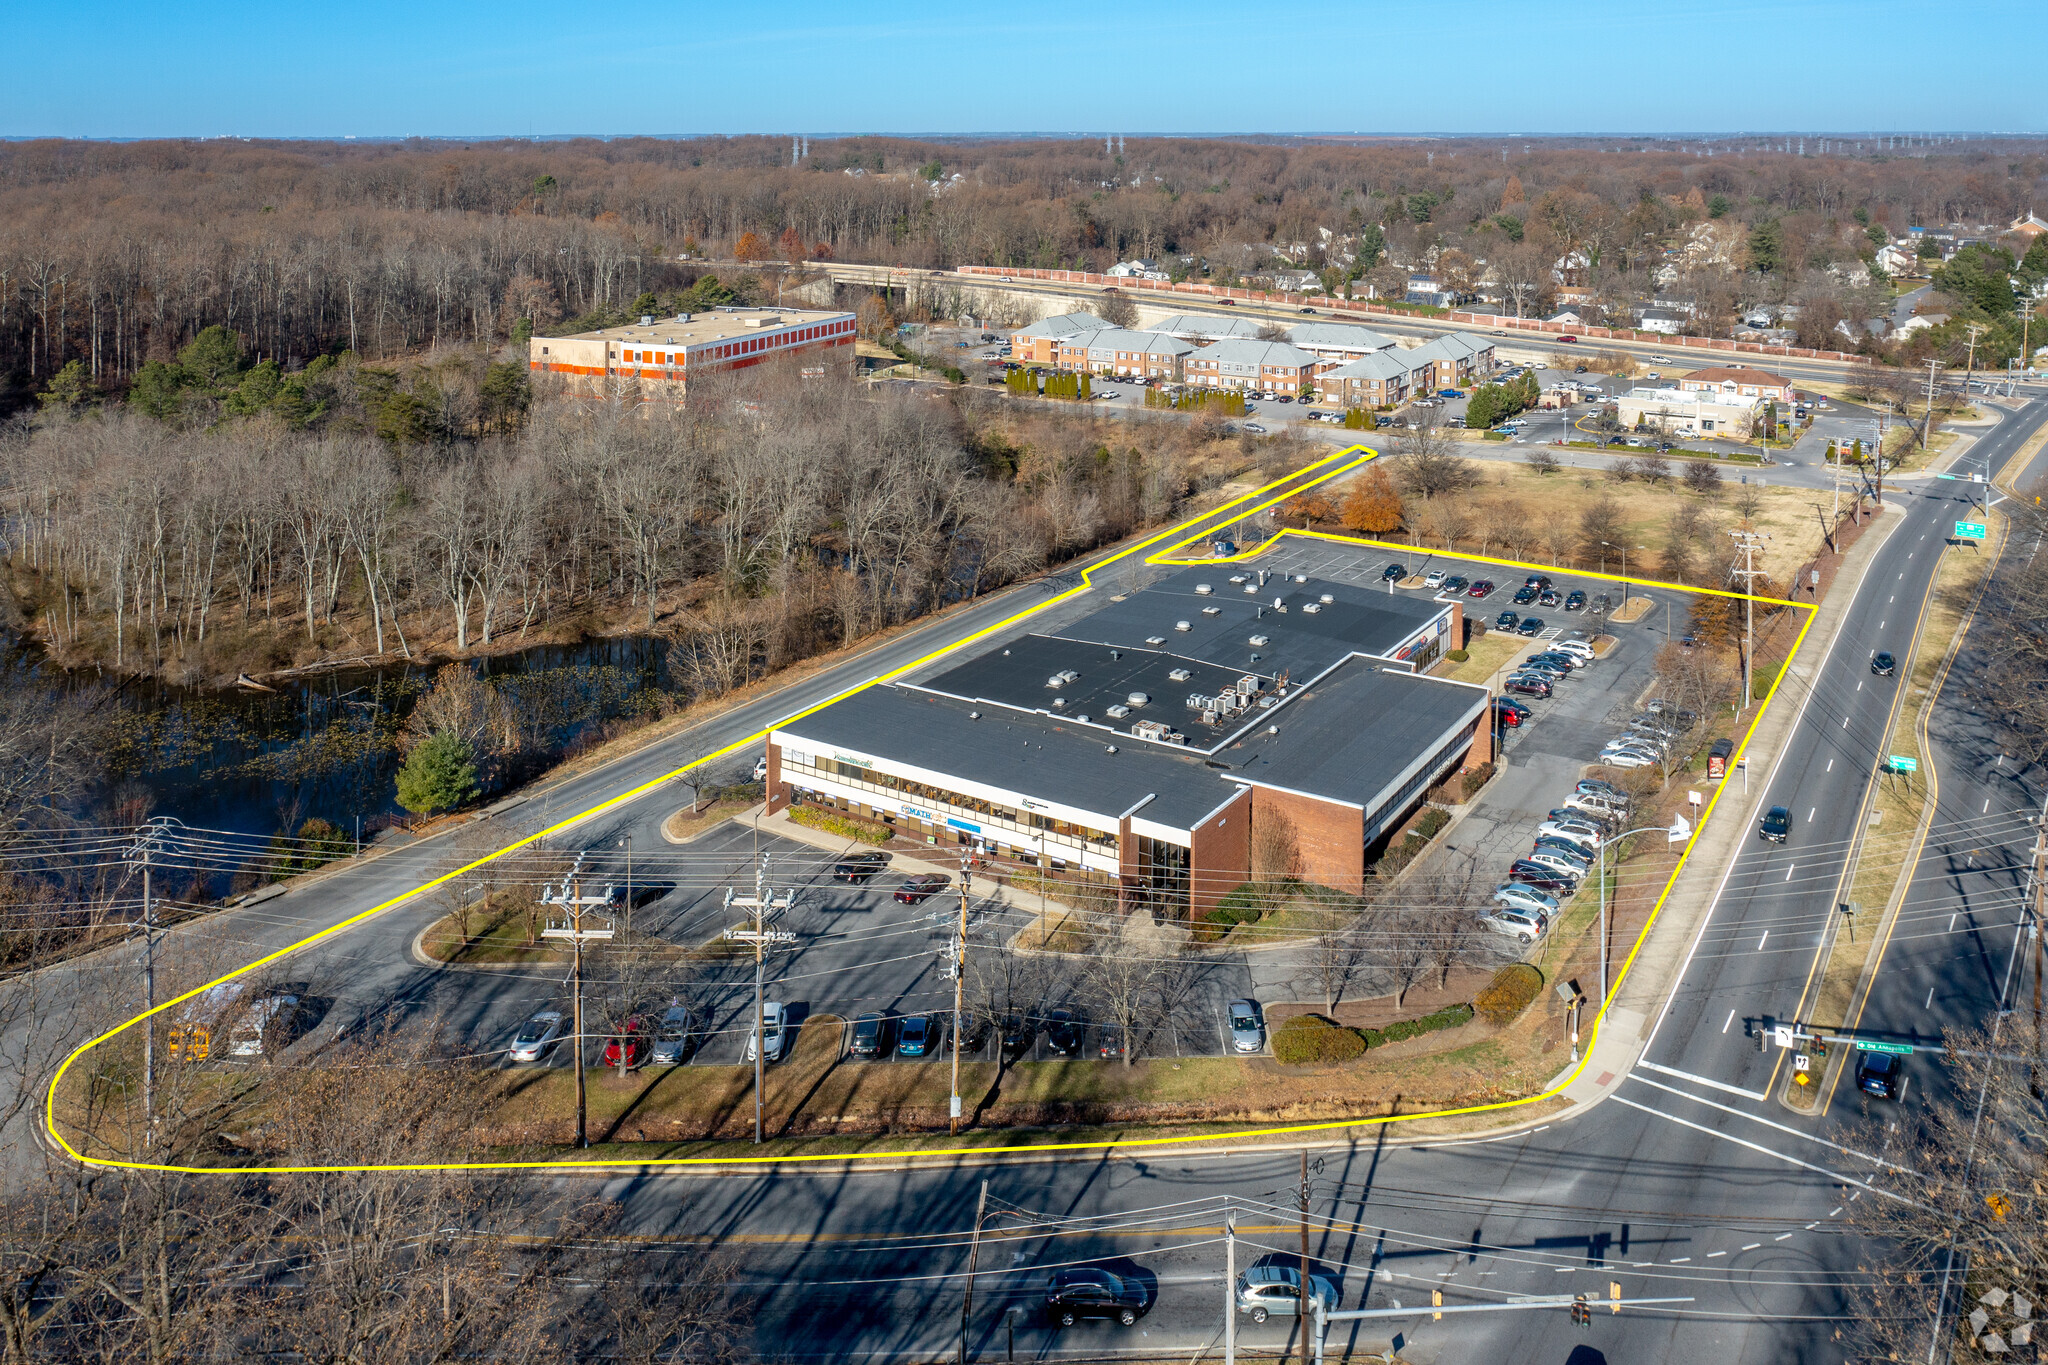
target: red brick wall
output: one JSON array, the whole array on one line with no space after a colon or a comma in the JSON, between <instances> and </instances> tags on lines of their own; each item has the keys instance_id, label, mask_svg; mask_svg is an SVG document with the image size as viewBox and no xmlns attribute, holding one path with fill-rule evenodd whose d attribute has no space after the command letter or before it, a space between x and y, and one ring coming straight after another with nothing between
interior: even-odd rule
<instances>
[{"instance_id":1,"label":"red brick wall","mask_svg":"<svg viewBox=\"0 0 2048 1365\"><path fill-rule=\"evenodd\" d=\"M770 743L766 751L768 763L766 781L767 801L764 813L773 814L787 807L790 802L790 787L782 781L780 775L781 750L779 745Z\"/></svg>"},{"instance_id":2,"label":"red brick wall","mask_svg":"<svg viewBox=\"0 0 2048 1365\"><path fill-rule=\"evenodd\" d=\"M1190 831L1191 916L1197 920L1215 907L1222 897L1249 878L1251 835L1251 792L1246 790L1210 820Z\"/></svg>"},{"instance_id":3,"label":"red brick wall","mask_svg":"<svg viewBox=\"0 0 2048 1365\"><path fill-rule=\"evenodd\" d=\"M1292 824L1300 854L1300 875L1307 881L1355 894L1362 892L1364 870L1363 813L1359 809L1262 787L1252 789L1259 814L1270 812L1282 815Z\"/></svg>"}]
</instances>

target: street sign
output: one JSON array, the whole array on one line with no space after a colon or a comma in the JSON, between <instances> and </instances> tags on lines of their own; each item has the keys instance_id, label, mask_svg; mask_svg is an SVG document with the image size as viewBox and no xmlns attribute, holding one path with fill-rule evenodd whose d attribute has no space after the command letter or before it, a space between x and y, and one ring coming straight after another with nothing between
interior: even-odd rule
<instances>
[{"instance_id":1,"label":"street sign","mask_svg":"<svg viewBox=\"0 0 2048 1365\"><path fill-rule=\"evenodd\" d=\"M1935 477L1941 480L1955 480L1958 476L1948 473L1938 473Z\"/></svg>"},{"instance_id":2,"label":"street sign","mask_svg":"<svg viewBox=\"0 0 2048 1365\"><path fill-rule=\"evenodd\" d=\"M1915 1048L1910 1044L1865 1040L1855 1040L1854 1045L1859 1051L1882 1053L1896 1055L1913 1055Z\"/></svg>"},{"instance_id":3,"label":"street sign","mask_svg":"<svg viewBox=\"0 0 2048 1365\"><path fill-rule=\"evenodd\" d=\"M1791 1048L1794 1044L1794 1026L1785 1024L1778 1024L1772 1028L1772 1041L1780 1048Z\"/></svg>"},{"instance_id":4,"label":"street sign","mask_svg":"<svg viewBox=\"0 0 2048 1365\"><path fill-rule=\"evenodd\" d=\"M1896 773L1912 773L1917 771L1917 758L1899 755L1889 755L1887 759L1887 767L1889 771Z\"/></svg>"},{"instance_id":5,"label":"street sign","mask_svg":"<svg viewBox=\"0 0 2048 1365\"><path fill-rule=\"evenodd\" d=\"M1955 538L1981 541L1987 539L1987 529L1984 524L1959 521L1955 523L1954 531Z\"/></svg>"}]
</instances>

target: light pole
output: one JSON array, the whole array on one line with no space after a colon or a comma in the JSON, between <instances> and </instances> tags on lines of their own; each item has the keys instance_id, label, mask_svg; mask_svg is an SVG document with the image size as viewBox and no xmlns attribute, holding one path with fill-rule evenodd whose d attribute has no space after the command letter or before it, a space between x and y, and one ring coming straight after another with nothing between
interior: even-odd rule
<instances>
[{"instance_id":1,"label":"light pole","mask_svg":"<svg viewBox=\"0 0 2048 1365\"><path fill-rule=\"evenodd\" d=\"M1598 869L1600 924L1599 969L1600 988L1598 1014L1605 1009L1608 999L1608 974L1609 900L1605 875L1606 851L1609 846L1635 834L1659 830L1666 835L1668 843L1683 843L1692 836L1691 824L1682 816L1674 816L1673 824L1665 827L1642 827L1601 840Z\"/></svg>"}]
</instances>

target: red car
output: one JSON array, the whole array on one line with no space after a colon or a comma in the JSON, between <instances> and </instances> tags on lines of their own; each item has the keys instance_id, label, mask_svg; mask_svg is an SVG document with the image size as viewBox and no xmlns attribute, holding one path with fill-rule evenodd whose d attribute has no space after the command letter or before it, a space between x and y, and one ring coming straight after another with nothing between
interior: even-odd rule
<instances>
[{"instance_id":1,"label":"red car","mask_svg":"<svg viewBox=\"0 0 2048 1365\"><path fill-rule=\"evenodd\" d=\"M1501 724L1508 727L1518 727L1528 717L1533 714L1531 708L1507 698L1495 698L1494 706L1500 717Z\"/></svg>"},{"instance_id":2,"label":"red car","mask_svg":"<svg viewBox=\"0 0 2048 1365\"><path fill-rule=\"evenodd\" d=\"M623 1031L608 1038L603 1054L603 1066L619 1067L623 1058L626 1069L637 1068L645 1063L650 1044L643 1022L638 1017L628 1018L623 1027Z\"/></svg>"},{"instance_id":3,"label":"red car","mask_svg":"<svg viewBox=\"0 0 2048 1365\"><path fill-rule=\"evenodd\" d=\"M1482 599L1490 595L1495 590L1496 584L1491 580L1482 579L1474 582L1468 590L1468 597L1476 599Z\"/></svg>"},{"instance_id":4,"label":"red car","mask_svg":"<svg viewBox=\"0 0 2048 1365\"><path fill-rule=\"evenodd\" d=\"M907 879L895 893L894 898L897 902L913 905L918 904L946 888L950 883L950 878L944 874L931 873L915 875Z\"/></svg>"}]
</instances>

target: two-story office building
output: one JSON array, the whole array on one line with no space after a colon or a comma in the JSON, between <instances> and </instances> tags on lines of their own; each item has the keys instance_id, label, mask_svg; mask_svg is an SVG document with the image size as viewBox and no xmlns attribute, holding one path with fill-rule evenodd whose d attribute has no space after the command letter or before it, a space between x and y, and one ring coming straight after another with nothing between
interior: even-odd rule
<instances>
[{"instance_id":1,"label":"two-story office building","mask_svg":"<svg viewBox=\"0 0 2048 1365\"><path fill-rule=\"evenodd\" d=\"M777 308L725 307L665 319L643 316L637 324L566 336L534 336L529 343L529 371L559 376L572 394L606 397L634 394L644 400L683 401L690 378L747 368L781 359L801 358L806 365L838 364L850 372L854 356L855 318L851 313Z\"/></svg>"},{"instance_id":2,"label":"two-story office building","mask_svg":"<svg viewBox=\"0 0 2048 1365\"><path fill-rule=\"evenodd\" d=\"M1421 673L1463 637L1460 604L1222 566L1185 570L1050 632L1011 634L964 661L943 660L906 681L871 687L771 730L768 749L770 809L809 802L876 819L937 847L994 853L1113 887L1121 898L1199 915L1250 877L1254 828L1283 826L1299 851L1300 876L1352 893L1362 889L1368 855L1447 774L1491 759L1488 689Z\"/></svg>"}]
</instances>

